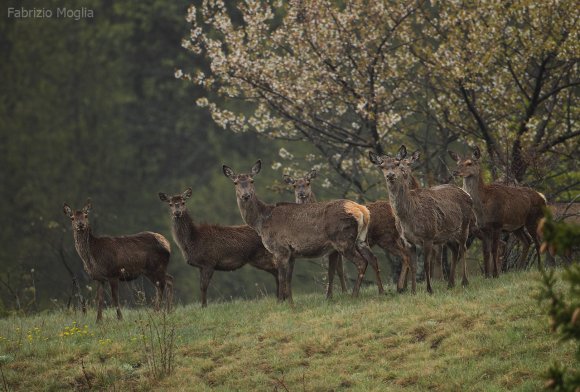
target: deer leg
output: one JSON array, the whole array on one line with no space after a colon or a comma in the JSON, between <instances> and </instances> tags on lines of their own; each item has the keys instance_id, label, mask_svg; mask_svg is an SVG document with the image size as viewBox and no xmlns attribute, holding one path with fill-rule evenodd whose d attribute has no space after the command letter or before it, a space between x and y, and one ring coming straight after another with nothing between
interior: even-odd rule
<instances>
[{"instance_id":1,"label":"deer leg","mask_svg":"<svg viewBox=\"0 0 580 392\"><path fill-rule=\"evenodd\" d=\"M347 290L346 282L343 265L342 257L337 252L337 258L336 271L338 275L341 286L341 290L344 294Z\"/></svg>"},{"instance_id":2,"label":"deer leg","mask_svg":"<svg viewBox=\"0 0 580 392\"><path fill-rule=\"evenodd\" d=\"M112 300L116 310L117 319L122 321L122 314L120 309L119 300L119 295L118 290L119 280L117 279L110 279L109 282L111 289Z\"/></svg>"},{"instance_id":3,"label":"deer leg","mask_svg":"<svg viewBox=\"0 0 580 392\"><path fill-rule=\"evenodd\" d=\"M462 270L463 274L462 279L462 285L463 287L467 287L469 283L467 273L467 262L466 255L467 251L466 242L463 242L459 244L459 258L462 263Z\"/></svg>"},{"instance_id":4,"label":"deer leg","mask_svg":"<svg viewBox=\"0 0 580 392\"><path fill-rule=\"evenodd\" d=\"M337 265L340 258L340 254L336 252L331 252L328 257L328 285L327 289L326 298L328 299L332 298L333 294L333 283L335 271L337 270Z\"/></svg>"},{"instance_id":5,"label":"deer leg","mask_svg":"<svg viewBox=\"0 0 580 392\"><path fill-rule=\"evenodd\" d=\"M531 236L525 228L521 228L514 232L515 235L522 245L522 253L519 258L517 264L517 269L525 269L526 265L527 257L532 241Z\"/></svg>"},{"instance_id":6,"label":"deer leg","mask_svg":"<svg viewBox=\"0 0 580 392\"><path fill-rule=\"evenodd\" d=\"M214 270L214 269L210 267L208 268L204 268L200 269L200 281L201 295L202 307L207 307L207 292Z\"/></svg>"},{"instance_id":7,"label":"deer leg","mask_svg":"<svg viewBox=\"0 0 580 392\"><path fill-rule=\"evenodd\" d=\"M380 295L384 293L384 289L380 275L380 270L378 260L374 254L366 243L359 243L356 248L359 254L364 258L367 263L370 263L375 272L376 278L376 283L378 287L378 291Z\"/></svg>"},{"instance_id":8,"label":"deer leg","mask_svg":"<svg viewBox=\"0 0 580 392\"><path fill-rule=\"evenodd\" d=\"M174 279L172 275L166 273L165 278L166 288L167 292L166 299L167 303L166 305L167 311L171 311L173 302L173 283Z\"/></svg>"},{"instance_id":9,"label":"deer leg","mask_svg":"<svg viewBox=\"0 0 580 392\"><path fill-rule=\"evenodd\" d=\"M98 283L97 290L97 317L96 321L101 323L102 319L102 312L104 304L104 282L99 281Z\"/></svg>"},{"instance_id":10,"label":"deer leg","mask_svg":"<svg viewBox=\"0 0 580 392\"><path fill-rule=\"evenodd\" d=\"M493 230L491 234L492 239L491 240L491 249L493 265L492 264L493 270L493 277L496 278L499 276L499 254L498 256L499 244L500 230L498 229L493 229Z\"/></svg>"},{"instance_id":11,"label":"deer leg","mask_svg":"<svg viewBox=\"0 0 580 392\"><path fill-rule=\"evenodd\" d=\"M291 287L289 277L292 272L291 267L291 261L293 264L292 256L290 252L286 253L278 253L274 254L274 259L275 263L278 267L278 278L280 285L280 294L279 303L287 299L292 306L293 303L292 298Z\"/></svg>"},{"instance_id":12,"label":"deer leg","mask_svg":"<svg viewBox=\"0 0 580 392\"><path fill-rule=\"evenodd\" d=\"M357 278L354 285L352 293L352 297L358 297L363 278L367 268L368 264L367 260L358 252L356 248L345 251L340 255L344 258L351 260L355 265L357 269Z\"/></svg>"},{"instance_id":13,"label":"deer leg","mask_svg":"<svg viewBox=\"0 0 580 392\"><path fill-rule=\"evenodd\" d=\"M484 266L484 274L486 278L490 278L491 253L490 251L491 249L491 244L490 237L485 235L482 239L483 262Z\"/></svg>"},{"instance_id":14,"label":"deer leg","mask_svg":"<svg viewBox=\"0 0 580 392\"><path fill-rule=\"evenodd\" d=\"M159 279L155 281L156 294L155 303L155 310L159 312L162 303L166 286L165 277L162 278L164 279Z\"/></svg>"},{"instance_id":15,"label":"deer leg","mask_svg":"<svg viewBox=\"0 0 580 392\"><path fill-rule=\"evenodd\" d=\"M288 260L288 263L289 267L287 273L287 297L290 304L293 305L292 291L291 286L292 288L292 282L295 260L293 255L291 255Z\"/></svg>"},{"instance_id":16,"label":"deer leg","mask_svg":"<svg viewBox=\"0 0 580 392\"><path fill-rule=\"evenodd\" d=\"M424 258L424 266L425 278L427 286L427 292L430 294L434 293L433 292L431 284L430 269L430 260L432 252L432 242L424 242L423 248Z\"/></svg>"},{"instance_id":17,"label":"deer leg","mask_svg":"<svg viewBox=\"0 0 580 392\"><path fill-rule=\"evenodd\" d=\"M449 275L448 282L448 288L453 288L455 285L455 274L459 251L457 244L453 243L454 244L448 244L448 245L451 250L452 258Z\"/></svg>"},{"instance_id":18,"label":"deer leg","mask_svg":"<svg viewBox=\"0 0 580 392\"><path fill-rule=\"evenodd\" d=\"M410 264L409 253L407 249L401 241L397 241L392 249L389 250L392 255L398 256L401 260L402 265L399 277L397 284L397 291L400 293L406 290L407 281L408 273L410 269ZM415 289L413 287L413 294Z\"/></svg>"},{"instance_id":19,"label":"deer leg","mask_svg":"<svg viewBox=\"0 0 580 392\"><path fill-rule=\"evenodd\" d=\"M416 287L417 265L417 259L416 248L417 247L413 246L411 247L410 256L409 254L405 257L408 257L410 266L411 274L411 279L412 287L411 291L413 295L414 294L416 293Z\"/></svg>"},{"instance_id":20,"label":"deer leg","mask_svg":"<svg viewBox=\"0 0 580 392\"><path fill-rule=\"evenodd\" d=\"M540 248L540 239L538 238L537 229L537 224L534 223L531 227L527 227L527 230L530 235L535 247L537 257L538 269L542 271L542 266ZM546 254L549 255L549 253Z\"/></svg>"}]
</instances>

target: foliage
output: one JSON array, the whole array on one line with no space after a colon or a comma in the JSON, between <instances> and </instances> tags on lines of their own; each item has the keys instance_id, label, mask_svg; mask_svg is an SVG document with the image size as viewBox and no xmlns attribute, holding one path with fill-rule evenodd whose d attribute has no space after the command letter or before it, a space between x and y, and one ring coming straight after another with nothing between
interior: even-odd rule
<instances>
[{"instance_id":1,"label":"foliage","mask_svg":"<svg viewBox=\"0 0 580 392\"><path fill-rule=\"evenodd\" d=\"M295 0L262 2L255 0L237 1L237 7L215 0L189 9L187 19L192 25L190 37L182 43L184 47L210 64L210 71L177 72L176 76L202 87L211 95L197 100L199 106L208 108L216 124L236 132L253 132L270 138L306 141L317 148L316 165L329 168L337 174L342 188L351 188L358 194L365 193L376 182L364 174L370 166L364 152L371 148L382 154L382 145L413 140L425 153L427 166L438 166L439 178L447 178L443 165L430 162L432 157L441 156L452 141L463 138L470 142L485 141L495 177L499 168L505 168L506 178L517 181L542 179L550 175L557 177L578 169L574 154L578 154L578 112L577 99L579 80L578 10L573 0L537 2L526 1L502 2L487 0L472 2L385 1L373 2L362 0L344 2ZM241 99L253 108L250 113L242 113L230 104Z\"/></svg>"},{"instance_id":2,"label":"foliage","mask_svg":"<svg viewBox=\"0 0 580 392\"><path fill-rule=\"evenodd\" d=\"M177 192L188 186L195 187L195 219L214 223L237 224L241 222L230 186L223 178L220 168L226 156L230 164L248 164L244 156L249 151L267 160L272 154L271 145L257 140L253 135L228 135L213 124L208 115L196 108L191 99L200 90L176 81L173 75L176 64L193 64L178 43L188 30L183 17L189 1L147 0L133 3L87 0L81 6L94 10L94 18L77 20L64 18L0 18L0 183L0 214L4 223L0 236L0 315L5 316L13 311L32 312L49 308L66 308L94 295L93 284L84 272L73 244L70 223L62 213L62 202L78 205L91 196L95 207L93 226L97 235L118 235L150 230L162 233L171 241L169 214L157 197L158 191ZM253 294L255 285L273 287L270 277L245 269L234 274L216 276L212 295L221 298ZM180 277L176 281L176 299L191 302L197 294L197 271L186 265L173 244L174 255L170 264L171 273ZM59 7L77 8L80 4L72 0L45 0L41 6L50 10ZM28 6L9 0L15 8ZM123 287L122 298L130 297ZM203 61L194 64L204 69Z\"/></svg>"},{"instance_id":3,"label":"foliage","mask_svg":"<svg viewBox=\"0 0 580 392\"><path fill-rule=\"evenodd\" d=\"M548 301L549 305L548 312L550 316L550 324L552 331L557 332L563 341L573 341L576 345L576 367L569 370L557 363L551 366L548 370L546 388L562 391L577 391L580 386L580 372L578 368L580 362L580 263L576 263L568 267L562 275L562 279L569 284L568 293L563 293L555 288L556 280L554 270L542 271L542 286L538 297L540 301ZM565 254L580 243L580 225L564 222L555 222L548 210L540 228L544 237L543 250L549 249L551 253Z\"/></svg>"},{"instance_id":4,"label":"foliage","mask_svg":"<svg viewBox=\"0 0 580 392\"><path fill-rule=\"evenodd\" d=\"M374 285L362 291L359 299L339 294L329 303L322 293L295 296L296 308L278 304L273 297L216 304L202 310L198 305L179 306L168 316L175 327L176 348L172 376L156 380L152 379L142 351L141 333L136 323L147 318L142 310L126 310L124 322L116 321L114 308L105 312L103 323L95 325L93 312L80 316L64 311L0 320L0 331L5 340L0 341L0 359L4 354L10 358L3 366L8 386L14 390L53 390L86 388L89 380L94 390L177 390L193 385L196 390L272 390L284 383L290 390L411 390L539 390L544 382L540 374L548 362L558 359L566 366L574 364L574 347L556 344L556 338L546 327L542 311L531 295L539 272L504 273L499 279L490 280L476 277L470 281L470 287L445 290L445 282L437 282L434 295L428 295L420 284L417 295L398 295L393 292L378 297ZM82 331L87 323L90 333L63 337L57 336L74 320ZM28 342L25 335L21 346L17 345L21 331L31 331L40 327L39 335L48 338ZM555 288L561 289L563 285L558 281Z\"/></svg>"},{"instance_id":5,"label":"foliage","mask_svg":"<svg viewBox=\"0 0 580 392\"><path fill-rule=\"evenodd\" d=\"M426 84L427 101L426 114L435 118L437 123L473 140L484 140L492 164L506 168L506 177L521 182L530 169L537 179L552 174L562 155L578 153L578 137L580 133L576 123L579 114L577 102L580 79L578 61L580 52L578 19L580 14L572 1L548 1L544 2L524 1L502 2L482 0L469 3L453 1L441 2L431 9L422 9L423 20L421 32L424 39L412 49L421 58L420 77Z\"/></svg>"},{"instance_id":6,"label":"foliage","mask_svg":"<svg viewBox=\"0 0 580 392\"><path fill-rule=\"evenodd\" d=\"M141 336L142 347L147 364L152 378L157 379L170 375L174 364L176 352L176 327L171 317L166 310L154 314L150 311L146 311L145 317L140 316L137 321L138 330Z\"/></svg>"}]
</instances>

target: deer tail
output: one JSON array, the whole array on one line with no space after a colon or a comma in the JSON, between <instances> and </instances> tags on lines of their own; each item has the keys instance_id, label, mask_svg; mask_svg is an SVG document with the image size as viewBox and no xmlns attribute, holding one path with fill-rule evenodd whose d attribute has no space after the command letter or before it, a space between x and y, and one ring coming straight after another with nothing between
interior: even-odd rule
<instances>
[{"instance_id":1,"label":"deer tail","mask_svg":"<svg viewBox=\"0 0 580 392\"><path fill-rule=\"evenodd\" d=\"M357 243L363 243L367 241L368 230L370 222L370 213L367 207L351 201L347 201L344 206L346 213L352 216L356 220L358 225L357 234Z\"/></svg>"}]
</instances>

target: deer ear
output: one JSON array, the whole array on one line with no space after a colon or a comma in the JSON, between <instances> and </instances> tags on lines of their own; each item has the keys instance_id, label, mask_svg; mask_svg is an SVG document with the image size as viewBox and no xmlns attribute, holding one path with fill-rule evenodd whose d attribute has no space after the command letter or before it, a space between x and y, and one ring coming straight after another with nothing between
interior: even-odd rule
<instances>
[{"instance_id":1,"label":"deer ear","mask_svg":"<svg viewBox=\"0 0 580 392\"><path fill-rule=\"evenodd\" d=\"M317 171L313 169L307 174L306 178L309 180L314 179L312 178L316 178L317 174Z\"/></svg>"},{"instance_id":2,"label":"deer ear","mask_svg":"<svg viewBox=\"0 0 580 392\"><path fill-rule=\"evenodd\" d=\"M192 190L190 187L186 189L182 194L183 199L185 200L189 199L192 195Z\"/></svg>"},{"instance_id":3,"label":"deer ear","mask_svg":"<svg viewBox=\"0 0 580 392\"><path fill-rule=\"evenodd\" d=\"M283 175L283 180L285 183L290 185L295 183L295 180L293 178L286 174Z\"/></svg>"},{"instance_id":4,"label":"deer ear","mask_svg":"<svg viewBox=\"0 0 580 392\"><path fill-rule=\"evenodd\" d=\"M410 163L413 163L419 160L420 156L420 152L421 151L417 150L413 152L410 159Z\"/></svg>"},{"instance_id":5,"label":"deer ear","mask_svg":"<svg viewBox=\"0 0 580 392\"><path fill-rule=\"evenodd\" d=\"M164 202L168 202L169 200L168 196L167 195L167 194L160 192L158 194L160 200Z\"/></svg>"},{"instance_id":6,"label":"deer ear","mask_svg":"<svg viewBox=\"0 0 580 392\"><path fill-rule=\"evenodd\" d=\"M369 151L369 158L372 163L378 166L380 166L383 162L383 160L379 155L372 151Z\"/></svg>"},{"instance_id":7,"label":"deer ear","mask_svg":"<svg viewBox=\"0 0 580 392\"><path fill-rule=\"evenodd\" d=\"M401 145L401 147L399 149L395 158L398 160L400 160L404 159L407 155L407 150L405 146L406 145Z\"/></svg>"},{"instance_id":8,"label":"deer ear","mask_svg":"<svg viewBox=\"0 0 580 392\"><path fill-rule=\"evenodd\" d=\"M481 156L481 154L480 150L478 146L475 146L473 149L473 158L479 160Z\"/></svg>"},{"instance_id":9,"label":"deer ear","mask_svg":"<svg viewBox=\"0 0 580 392\"><path fill-rule=\"evenodd\" d=\"M92 199L88 198L85 204L85 205L82 210L85 214L89 212L92 208L92 205L91 200Z\"/></svg>"},{"instance_id":10,"label":"deer ear","mask_svg":"<svg viewBox=\"0 0 580 392\"><path fill-rule=\"evenodd\" d=\"M235 172L229 166L225 165L223 165L222 169L225 176L229 178L233 181L235 180Z\"/></svg>"},{"instance_id":11,"label":"deer ear","mask_svg":"<svg viewBox=\"0 0 580 392\"><path fill-rule=\"evenodd\" d=\"M448 153L451 158L456 162L458 162L460 161L460 157L459 156L456 152L449 150L448 149Z\"/></svg>"},{"instance_id":12,"label":"deer ear","mask_svg":"<svg viewBox=\"0 0 580 392\"><path fill-rule=\"evenodd\" d=\"M63 208L63 210L64 214L72 218L73 217L73 213L71 207L66 203L64 203Z\"/></svg>"},{"instance_id":13,"label":"deer ear","mask_svg":"<svg viewBox=\"0 0 580 392\"><path fill-rule=\"evenodd\" d=\"M251 175L254 176L258 174L260 172L262 163L261 162L260 158L252 167L251 171Z\"/></svg>"}]
</instances>

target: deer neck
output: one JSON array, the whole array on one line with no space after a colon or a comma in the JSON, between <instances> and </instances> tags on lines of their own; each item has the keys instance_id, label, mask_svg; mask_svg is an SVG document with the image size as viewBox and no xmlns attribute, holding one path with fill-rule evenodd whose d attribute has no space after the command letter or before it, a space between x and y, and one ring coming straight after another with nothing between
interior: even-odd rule
<instances>
[{"instance_id":1,"label":"deer neck","mask_svg":"<svg viewBox=\"0 0 580 392\"><path fill-rule=\"evenodd\" d=\"M394 213L396 214L399 220L403 221L407 221L412 218L411 215L415 209L414 206L414 200L410 194L409 183L404 181L399 182L401 183L395 183L393 184L387 183L387 186L389 197L390 202L392 205Z\"/></svg>"},{"instance_id":2,"label":"deer neck","mask_svg":"<svg viewBox=\"0 0 580 392\"><path fill-rule=\"evenodd\" d=\"M238 200L238 206L242 217L245 223L257 231L259 235L261 235L264 222L270 218L274 206L265 203L258 199L254 193L251 198L251 199L245 202L239 199Z\"/></svg>"},{"instance_id":3,"label":"deer neck","mask_svg":"<svg viewBox=\"0 0 580 392\"><path fill-rule=\"evenodd\" d=\"M467 192L471 197L473 201L473 205L476 215L478 222L483 222L483 208L484 188L485 184L484 184L482 175L480 174L476 176L463 177L463 190Z\"/></svg>"},{"instance_id":4,"label":"deer neck","mask_svg":"<svg viewBox=\"0 0 580 392\"><path fill-rule=\"evenodd\" d=\"M75 245L77 252L81 258L86 272L92 277L93 272L95 268L96 264L91 252L91 243L95 241L90 226L83 230L79 230L73 229L73 233Z\"/></svg>"},{"instance_id":5,"label":"deer neck","mask_svg":"<svg viewBox=\"0 0 580 392\"><path fill-rule=\"evenodd\" d=\"M305 204L318 202L314 194L312 193L307 197L308 198L302 199L296 196L295 199L296 204Z\"/></svg>"},{"instance_id":6,"label":"deer neck","mask_svg":"<svg viewBox=\"0 0 580 392\"><path fill-rule=\"evenodd\" d=\"M186 209L182 214L178 217L173 216L172 221L172 227L173 235L179 247L184 255L188 253L189 248L193 242L197 239L198 235L198 230L192 218Z\"/></svg>"}]
</instances>

